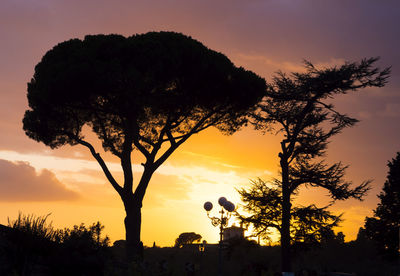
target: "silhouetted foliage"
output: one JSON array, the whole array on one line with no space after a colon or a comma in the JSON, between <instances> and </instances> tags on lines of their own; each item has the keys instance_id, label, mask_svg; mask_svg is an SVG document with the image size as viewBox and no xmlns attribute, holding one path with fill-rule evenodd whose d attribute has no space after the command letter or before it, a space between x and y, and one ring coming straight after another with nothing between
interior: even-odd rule
<instances>
[{"instance_id":1,"label":"silhouetted foliage","mask_svg":"<svg viewBox=\"0 0 400 276\"><path fill-rule=\"evenodd\" d=\"M82 275L99 275L103 273L107 264L112 258L108 247L109 243L109 239L107 236L101 237L104 226L98 221L87 228L83 223L79 225L74 225L72 229L67 228L61 231L60 238L60 246L59 255L56 259L52 261L53 265L53 270L58 270L57 275L76 275L77 271Z\"/></svg>"},{"instance_id":2,"label":"silhouetted foliage","mask_svg":"<svg viewBox=\"0 0 400 276\"><path fill-rule=\"evenodd\" d=\"M184 232L186 233L181 233L177 239L175 241L175 247L182 247L182 246L187 244L191 244L194 242L200 242L202 237L201 235L197 234L194 232Z\"/></svg>"},{"instance_id":3,"label":"silhouetted foliage","mask_svg":"<svg viewBox=\"0 0 400 276\"><path fill-rule=\"evenodd\" d=\"M28 100L30 109L26 111L23 121L23 127L28 137L54 148L66 145L82 145L88 148L103 170L107 178L122 199L126 213L125 223L128 259L140 259L142 245L140 241L141 213L142 202L151 177L158 167L183 143L191 136L209 127L215 127L227 135L233 133L247 122L246 115L262 97L265 90L265 81L250 71L235 67L227 57L207 48L199 42L182 34L170 32L152 32L126 38L119 35L104 35L86 36L84 40L74 39L59 44L45 54L40 63L36 65L34 75L28 86ZM105 151L109 151L120 159L124 177L123 183L118 183L112 175L103 159L93 146L85 137L82 131L84 126L89 126L101 141ZM139 151L145 159L143 172L136 188L133 187L133 176L131 162L133 149Z\"/></svg>"},{"instance_id":4,"label":"silhouetted foliage","mask_svg":"<svg viewBox=\"0 0 400 276\"><path fill-rule=\"evenodd\" d=\"M17 219L13 220L8 219L8 226L17 231L31 236L32 237L43 239L51 241L59 241L61 232L53 227L51 222L48 224L46 221L50 214L43 216L37 216L33 214L25 215L19 212Z\"/></svg>"},{"instance_id":5,"label":"silhouetted foliage","mask_svg":"<svg viewBox=\"0 0 400 276\"><path fill-rule=\"evenodd\" d=\"M340 231L340 232L337 233L335 238L333 239L336 241L341 244L344 244L345 242L345 237L344 233Z\"/></svg>"},{"instance_id":6,"label":"silhouetted foliage","mask_svg":"<svg viewBox=\"0 0 400 276\"><path fill-rule=\"evenodd\" d=\"M374 211L374 217L367 217L365 223L365 230L362 234L376 243L381 253L382 253L387 257L391 259L398 257L399 253L400 217L400 152L397 152L397 156L388 162L389 171L381 193L378 196L380 200L377 207Z\"/></svg>"},{"instance_id":7,"label":"silhouetted foliage","mask_svg":"<svg viewBox=\"0 0 400 276\"><path fill-rule=\"evenodd\" d=\"M374 251L374 247L364 246L353 242L347 243L331 242L303 252L294 258L293 267L293 271L296 275L316 275L320 276L327 275L341 275L340 272L363 276L398 275L400 272L400 268L397 263L391 263L378 258ZM172 248L149 248L145 249L145 254L146 258L145 267L146 275L186 275L185 270L185 264L189 262L195 265L195 275L217 275L218 259L218 246L209 245L205 247L205 251L201 252L196 247ZM228 245L223 254L224 275L281 275L279 258L280 246L259 246L249 241L237 239L232 245ZM301 271L308 273L300 274Z\"/></svg>"},{"instance_id":8,"label":"silhouetted foliage","mask_svg":"<svg viewBox=\"0 0 400 276\"><path fill-rule=\"evenodd\" d=\"M282 193L281 189L277 184L267 183L260 179L252 181L252 185L249 190L244 189L238 190L244 204L243 209L249 216L241 215L237 213L238 218L247 225L252 224L255 235L267 240L269 240L273 229L279 230L277 232L282 232ZM328 211L327 207L319 208L313 204L308 206L298 206L292 207L291 214L291 243L296 245L297 247L306 248L317 245L335 237L332 228L339 224L341 215L335 216Z\"/></svg>"},{"instance_id":9,"label":"silhouetted foliage","mask_svg":"<svg viewBox=\"0 0 400 276\"><path fill-rule=\"evenodd\" d=\"M58 230L53 228L51 223L46 222L49 215L45 216L25 215L20 213L16 220L9 220L9 227L0 238L0 274L3 275L71 275L101 275L104 271L107 265L112 259L108 246L108 237L101 237L101 233L104 228L99 221L88 228L82 224L71 229Z\"/></svg>"},{"instance_id":10,"label":"silhouetted foliage","mask_svg":"<svg viewBox=\"0 0 400 276\"><path fill-rule=\"evenodd\" d=\"M235 251L239 251L244 252L249 251L254 248L259 247L259 244L254 240L247 239L246 237L234 237L224 241L224 249L226 252L227 258L230 259L235 252Z\"/></svg>"},{"instance_id":11,"label":"silhouetted foliage","mask_svg":"<svg viewBox=\"0 0 400 276\"><path fill-rule=\"evenodd\" d=\"M86 227L83 223L79 225L75 225L71 230L67 228L61 231L60 238L61 242L67 247L72 246L77 249L81 247L86 248L92 248L94 249L102 247L107 247L109 244L109 240L108 236L104 237L105 238L101 237L101 233L104 227L100 222L97 222L88 227Z\"/></svg>"},{"instance_id":12,"label":"silhouetted foliage","mask_svg":"<svg viewBox=\"0 0 400 276\"><path fill-rule=\"evenodd\" d=\"M217 275L218 246L211 244L207 244L204 251L199 251L197 247L185 247L180 249L168 247L155 247L145 248L144 253L147 260L141 264L140 271L132 267L128 271L123 261L123 242L118 240L113 248L104 248L94 251L83 249L83 254L79 252L78 246L73 250L68 250L59 242L41 243L36 244L41 251L37 251L34 259L25 259L25 249L27 239L21 241L10 237L20 238L23 236L12 236L11 233L21 232L17 230L0 225L0 275L105 275L185 275L185 269L188 262L194 265L195 275ZM383 260L376 255L376 250L372 244L359 242L341 243L337 241L332 241L319 247L304 251L294 259L293 270L299 275L300 271L307 271L309 275L330 275L329 272L350 272L365 276L388 275L398 275L400 271L397 263ZM224 275L281 275L279 267L280 246L258 246L255 242L242 239L231 239L223 253L224 263ZM21 262L14 262L14 248L19 241ZM87 233L91 227L75 226L70 232ZM96 244L97 236L93 234L94 240L87 244ZM26 270L22 270L17 264L25 264ZM89 236L78 234L81 238L85 239Z\"/></svg>"},{"instance_id":13,"label":"silhouetted foliage","mask_svg":"<svg viewBox=\"0 0 400 276\"><path fill-rule=\"evenodd\" d=\"M368 241L369 239L366 232L365 228L361 227L360 227L358 232L357 235L356 241L359 242L363 243L364 242Z\"/></svg>"},{"instance_id":14,"label":"silhouetted foliage","mask_svg":"<svg viewBox=\"0 0 400 276\"><path fill-rule=\"evenodd\" d=\"M56 241L58 240L60 232L52 227L51 223L46 222L49 215L44 216L26 215L19 213L17 219L12 220L8 217L8 230L4 237L5 242L0 248L3 257L0 261L1 267L0 274L8 275L6 274L13 272L19 275L31 275L35 269L35 265L38 264L43 256L51 256L56 247Z\"/></svg>"},{"instance_id":15,"label":"silhouetted foliage","mask_svg":"<svg viewBox=\"0 0 400 276\"><path fill-rule=\"evenodd\" d=\"M383 70L373 67L378 58L363 59L360 63L346 63L339 67L319 69L309 62L305 61L305 73L293 73L289 76L281 72L274 76L272 83L268 85L266 96L259 105L253 121L256 128L266 131L275 131L284 135L280 144L281 148L279 155L280 160L281 178L278 182L282 190L282 216L281 235L282 257L282 271L291 271L290 264L290 223L292 214L291 205L291 197L301 186L310 187L319 187L327 189L333 201L351 198L361 199L368 189L369 180L364 182L358 186L351 188L351 183L344 180L346 166L339 162L329 166L323 159L330 138L339 133L345 128L353 126L358 120L337 111L334 105L328 101L337 95L345 94L366 87L381 87L385 85L390 72L389 67Z\"/></svg>"}]
</instances>

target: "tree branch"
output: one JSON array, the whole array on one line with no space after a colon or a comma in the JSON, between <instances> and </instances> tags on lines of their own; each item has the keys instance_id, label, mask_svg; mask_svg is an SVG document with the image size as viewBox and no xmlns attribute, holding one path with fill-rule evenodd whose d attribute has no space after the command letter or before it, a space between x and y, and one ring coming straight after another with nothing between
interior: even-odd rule
<instances>
[{"instance_id":1,"label":"tree branch","mask_svg":"<svg viewBox=\"0 0 400 276\"><path fill-rule=\"evenodd\" d=\"M176 141L172 134L170 130L168 129L166 132L166 134L168 138L168 139L170 142L171 146L175 146L176 145ZM165 141L164 139L163 141Z\"/></svg>"},{"instance_id":2,"label":"tree branch","mask_svg":"<svg viewBox=\"0 0 400 276\"><path fill-rule=\"evenodd\" d=\"M173 139L175 139L175 143L170 146L154 163L155 167L158 168L176 149L192 135L212 125L212 123L209 124L204 127L201 127L206 121L208 119L215 113L211 112L205 116L195 124L195 125L189 132L184 135L182 135L179 141L176 141L176 137Z\"/></svg>"},{"instance_id":3,"label":"tree branch","mask_svg":"<svg viewBox=\"0 0 400 276\"><path fill-rule=\"evenodd\" d=\"M124 142L122 147L122 151L120 159L124 175L124 187L123 185L124 190L128 192L132 192L133 182L133 177L131 160L132 146L132 135L128 132L125 136Z\"/></svg>"},{"instance_id":4,"label":"tree branch","mask_svg":"<svg viewBox=\"0 0 400 276\"><path fill-rule=\"evenodd\" d=\"M101 130L103 137L104 135L103 142L106 146L110 148L111 152L115 155L119 157L121 157L121 153L116 150L114 143L110 142L111 143L107 143L105 142L110 140L110 139L109 135L107 133L103 123L104 120L100 118L99 114L96 112L94 112L94 114L97 119L97 124ZM92 125L93 127L95 126L93 125Z\"/></svg>"},{"instance_id":5,"label":"tree branch","mask_svg":"<svg viewBox=\"0 0 400 276\"><path fill-rule=\"evenodd\" d=\"M141 140L146 143L153 147L155 146L155 143L145 137L141 136L140 135L139 142Z\"/></svg>"},{"instance_id":6,"label":"tree branch","mask_svg":"<svg viewBox=\"0 0 400 276\"><path fill-rule=\"evenodd\" d=\"M101 167L108 180L116 191L120 194L118 195L122 195L122 188L116 181L109 170L104 161L101 157L99 153L96 152L94 148L90 143L78 138L76 138L76 141L80 144L88 148L93 156L97 161Z\"/></svg>"},{"instance_id":7,"label":"tree branch","mask_svg":"<svg viewBox=\"0 0 400 276\"><path fill-rule=\"evenodd\" d=\"M133 139L133 143L138 150L146 157L146 159L150 158L150 152L140 143L140 139L142 138L139 133L139 129L137 125L135 123L135 126L133 130L132 139Z\"/></svg>"}]
</instances>

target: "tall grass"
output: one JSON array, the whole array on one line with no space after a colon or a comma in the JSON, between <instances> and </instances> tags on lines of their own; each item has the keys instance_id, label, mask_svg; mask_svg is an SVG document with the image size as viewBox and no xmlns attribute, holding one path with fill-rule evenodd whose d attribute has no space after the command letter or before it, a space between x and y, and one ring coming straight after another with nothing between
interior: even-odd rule
<instances>
[{"instance_id":1,"label":"tall grass","mask_svg":"<svg viewBox=\"0 0 400 276\"><path fill-rule=\"evenodd\" d=\"M60 241L60 234L61 234L60 230L54 229L51 222L47 224L47 220L51 213L44 216L38 216L31 214L25 215L19 212L17 220L11 220L8 216L8 226L14 229L32 236L41 238L52 241Z\"/></svg>"}]
</instances>

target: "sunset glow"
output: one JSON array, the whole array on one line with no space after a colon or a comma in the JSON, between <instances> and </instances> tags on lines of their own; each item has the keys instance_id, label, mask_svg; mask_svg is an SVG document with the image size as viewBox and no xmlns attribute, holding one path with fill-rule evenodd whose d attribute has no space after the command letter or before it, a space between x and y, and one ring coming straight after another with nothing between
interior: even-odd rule
<instances>
[{"instance_id":1,"label":"sunset glow","mask_svg":"<svg viewBox=\"0 0 400 276\"><path fill-rule=\"evenodd\" d=\"M125 215L122 202L87 149L81 146L67 146L53 150L28 138L22 130L22 117L27 108L26 85L32 77L35 66L46 52L58 43L73 38L83 38L86 34L117 33L125 36L152 31L165 30L181 32L198 40L211 49L222 52L238 66L251 70L270 81L274 72L281 70L288 73L303 70L302 59L310 60L318 67L328 67L342 64L346 61L357 61L365 57L380 56L379 67L392 66L392 77L384 88L367 89L353 95L345 95L333 100L339 110L360 119L360 123L336 136L328 147L326 160L350 165L345 178L356 183L373 178L372 188L364 201L350 200L334 204L331 209L336 214L343 213L344 222L334 232L343 231L347 241L354 239L366 216L371 216L387 172L386 164L400 148L400 70L398 20L399 2L389 1L378 5L373 1L322 1L325 5L317 1L160 1L71 1L21 1L5 0L0 3L0 34L2 38L0 58L0 224L7 224L7 218L14 219L18 213L44 215L51 213L49 218L57 228L71 227L82 222L88 225L98 221L105 225L105 232L113 241L126 238L123 220ZM252 179L261 178L267 181L279 177L278 156L281 134L256 132L250 125L230 136L223 135L212 127L190 138L156 171L147 190L142 209L142 238L144 245L172 246L181 232L197 232L209 243L217 243L219 230L211 225L203 208L204 201L212 201L215 207L219 197L223 196L240 206L240 196L235 189L248 188ZM294 201L299 204L317 203L320 207L328 204L330 199L323 189L302 189ZM118 159L104 150L88 128L85 132L102 155L117 181L122 181L122 171ZM137 151L133 153L134 180L136 184L143 169L143 159Z\"/></svg>"}]
</instances>

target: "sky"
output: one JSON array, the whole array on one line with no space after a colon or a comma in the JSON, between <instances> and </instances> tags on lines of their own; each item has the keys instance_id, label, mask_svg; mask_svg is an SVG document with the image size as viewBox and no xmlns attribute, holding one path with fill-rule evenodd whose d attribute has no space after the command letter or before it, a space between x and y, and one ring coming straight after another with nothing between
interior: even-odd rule
<instances>
[{"instance_id":1,"label":"sky","mask_svg":"<svg viewBox=\"0 0 400 276\"><path fill-rule=\"evenodd\" d=\"M399 19L400 5L399 1L347 0L266 0L232 1L154 0L141 1L127 0L1 0L0 8L0 223L7 224L7 219L15 219L20 211L25 214L47 215L56 228L71 227L75 224L101 222L112 241L124 238L123 218L124 214L122 203L86 149L79 146L67 146L53 150L28 138L22 130L22 117L27 108L26 85L32 77L35 66L46 52L58 43L73 38L82 38L88 34L121 34L126 36L151 31L176 31L190 36L212 49L224 53L234 64L255 72L269 81L277 70L289 73L302 70L302 60L308 60L322 68L370 57L381 56L377 65L381 68L392 66L392 73L388 84L382 88L371 88L333 99L338 110L359 119L360 123L333 138L326 156L329 162L341 162L350 165L345 178L357 184L364 180L373 179L372 188L363 201L350 200L337 203L330 209L337 214L343 213L344 223L335 231L343 231L348 241L354 239L366 216L371 216L378 202L377 195L381 190L387 174L387 163L400 149L400 40ZM223 196L240 206L240 198L235 189L249 187L251 181L259 177L267 181L278 175L279 136L257 132L249 126L231 136L224 136L215 129L210 129L192 137L180 147L154 175L147 191L143 206L142 239L145 245L170 246L182 232L196 232L209 242L218 241L218 229L212 226L203 209L203 202L210 201L216 206L219 197ZM330 202L324 190L301 190L295 201L300 204L317 203L320 207ZM117 180L123 176L118 161L108 153L102 153ZM133 160L136 180L141 172L140 159L135 152ZM219 215L214 208L210 215ZM100 152L100 143L94 142Z\"/></svg>"}]
</instances>

